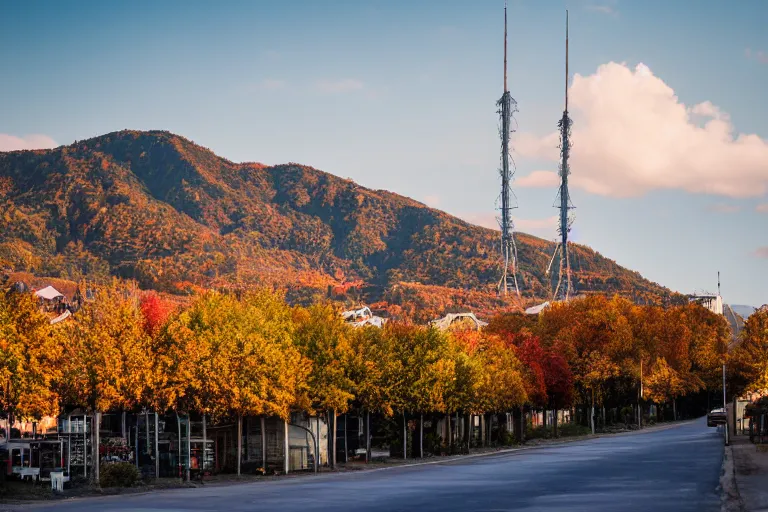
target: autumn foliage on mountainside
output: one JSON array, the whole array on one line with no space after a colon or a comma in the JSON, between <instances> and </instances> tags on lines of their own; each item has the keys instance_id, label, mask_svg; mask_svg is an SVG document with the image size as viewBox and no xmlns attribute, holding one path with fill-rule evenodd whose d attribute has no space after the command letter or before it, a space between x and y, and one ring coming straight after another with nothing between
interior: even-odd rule
<instances>
[{"instance_id":1,"label":"autumn foliage on mountainside","mask_svg":"<svg viewBox=\"0 0 768 512\"><path fill-rule=\"evenodd\" d=\"M372 190L307 166L291 164L273 166L251 163L236 164L169 132L120 131L54 149L0 153L0 266L41 276L106 283L113 276L136 279L140 287L178 295L194 295L208 289L253 289L264 286L282 288L291 302L306 304L328 297L351 301L380 302L393 318L422 320L461 309L473 309L487 313L502 310L519 310L522 304L496 298L495 285L499 275L498 233L468 223L407 198L381 190ZM618 293L641 303L660 303L669 292L588 248L574 244L572 251L575 285L580 292ZM518 234L519 281L526 301L548 296L551 285L545 272L554 244L522 233Z\"/></svg>"}]
</instances>

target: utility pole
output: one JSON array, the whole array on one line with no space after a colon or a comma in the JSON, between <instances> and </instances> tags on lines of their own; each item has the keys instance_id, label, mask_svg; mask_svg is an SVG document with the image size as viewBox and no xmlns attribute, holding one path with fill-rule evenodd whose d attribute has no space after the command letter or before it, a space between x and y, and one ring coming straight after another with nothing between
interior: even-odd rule
<instances>
[{"instance_id":1,"label":"utility pole","mask_svg":"<svg viewBox=\"0 0 768 512\"><path fill-rule=\"evenodd\" d=\"M641 355L640 364L640 390L638 402L638 429L642 428L642 408L643 386L643 363Z\"/></svg>"},{"instance_id":2,"label":"utility pole","mask_svg":"<svg viewBox=\"0 0 768 512\"><path fill-rule=\"evenodd\" d=\"M728 446L729 444L729 434L727 416L728 418L727 412L726 389L726 367L725 362L722 367L723 389L723 408L725 415L726 419L725 424L725 445Z\"/></svg>"}]
</instances>

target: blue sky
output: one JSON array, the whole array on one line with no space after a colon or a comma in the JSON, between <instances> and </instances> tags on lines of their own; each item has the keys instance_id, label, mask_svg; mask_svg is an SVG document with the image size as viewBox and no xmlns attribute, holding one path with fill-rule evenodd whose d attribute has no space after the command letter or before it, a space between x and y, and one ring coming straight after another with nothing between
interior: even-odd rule
<instances>
[{"instance_id":1,"label":"blue sky","mask_svg":"<svg viewBox=\"0 0 768 512\"><path fill-rule=\"evenodd\" d=\"M498 188L498 140L495 101L502 93L502 0L383 1L199 2L14 2L0 0L0 150L62 144L121 129L166 129L185 136L234 161L304 162L369 187L393 190L478 223L492 224ZM519 131L514 137L519 209L514 212L519 229L547 238L555 237L552 135L563 109L564 11L570 9L573 139L573 201L577 207L573 238L655 281L681 292L716 288L716 272L721 271L725 301L758 305L768 302L768 101L764 98L768 77L768 2L573 0L569 1L509 1L509 89L519 104Z\"/></svg>"}]
</instances>

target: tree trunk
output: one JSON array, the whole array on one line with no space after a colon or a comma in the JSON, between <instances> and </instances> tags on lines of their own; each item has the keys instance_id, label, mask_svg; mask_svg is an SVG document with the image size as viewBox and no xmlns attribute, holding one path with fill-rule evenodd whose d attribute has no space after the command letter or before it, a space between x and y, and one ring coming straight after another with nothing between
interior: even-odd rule
<instances>
[{"instance_id":1,"label":"tree trunk","mask_svg":"<svg viewBox=\"0 0 768 512\"><path fill-rule=\"evenodd\" d=\"M337 458L337 416L335 408L332 412L333 424L333 437L332 435L333 451L332 456L333 466L334 470L336 468Z\"/></svg>"},{"instance_id":2,"label":"tree trunk","mask_svg":"<svg viewBox=\"0 0 768 512\"><path fill-rule=\"evenodd\" d=\"M521 444L525 442L525 411L524 406L520 406L520 442Z\"/></svg>"},{"instance_id":3,"label":"tree trunk","mask_svg":"<svg viewBox=\"0 0 768 512\"><path fill-rule=\"evenodd\" d=\"M366 409L366 429L365 427L366 435L366 462L370 462L371 456L371 442L370 419L370 411Z\"/></svg>"},{"instance_id":4,"label":"tree trunk","mask_svg":"<svg viewBox=\"0 0 768 512\"><path fill-rule=\"evenodd\" d=\"M457 453L460 453L462 448L461 425L459 417L459 412L457 411L455 417L456 419L455 423L455 427L456 449Z\"/></svg>"},{"instance_id":5,"label":"tree trunk","mask_svg":"<svg viewBox=\"0 0 768 512\"><path fill-rule=\"evenodd\" d=\"M591 433L595 435L595 409L594 392L594 388L591 393L591 397L592 401L590 411L590 417Z\"/></svg>"},{"instance_id":6,"label":"tree trunk","mask_svg":"<svg viewBox=\"0 0 768 512\"><path fill-rule=\"evenodd\" d=\"M94 469L93 474L95 482L99 485L100 477L100 431L100 425L101 413L97 411L94 414L94 425L93 432L94 430L95 441L92 448Z\"/></svg>"},{"instance_id":7,"label":"tree trunk","mask_svg":"<svg viewBox=\"0 0 768 512\"><path fill-rule=\"evenodd\" d=\"M266 422L263 416L260 419L261 432L262 450L262 468L266 474L267 464L267 452L266 429ZM320 454L316 454L317 457ZM319 436L319 430L318 433Z\"/></svg>"},{"instance_id":8,"label":"tree trunk","mask_svg":"<svg viewBox=\"0 0 768 512\"><path fill-rule=\"evenodd\" d=\"M423 418L423 414L424 413L420 414L420 421L419 426L420 430L419 441L419 457L422 458L424 457L423 448L423 425L424 421Z\"/></svg>"},{"instance_id":9,"label":"tree trunk","mask_svg":"<svg viewBox=\"0 0 768 512\"><path fill-rule=\"evenodd\" d=\"M465 441L465 448L467 455L470 451L471 444L472 440L473 430L472 415L468 413L465 417L465 435L464 433Z\"/></svg>"},{"instance_id":10,"label":"tree trunk","mask_svg":"<svg viewBox=\"0 0 768 512\"><path fill-rule=\"evenodd\" d=\"M451 422L451 418L450 414L446 414L447 442L447 447L449 455L452 451L453 439L452 435Z\"/></svg>"},{"instance_id":11,"label":"tree trunk","mask_svg":"<svg viewBox=\"0 0 768 512\"><path fill-rule=\"evenodd\" d=\"M186 477L187 481L190 481L191 471L191 417L189 413L187 415L187 432L186 461L187 459Z\"/></svg>"},{"instance_id":12,"label":"tree trunk","mask_svg":"<svg viewBox=\"0 0 768 512\"><path fill-rule=\"evenodd\" d=\"M674 396L672 401L673 403L673 421L677 421L676 404L676 399Z\"/></svg>"},{"instance_id":13,"label":"tree trunk","mask_svg":"<svg viewBox=\"0 0 768 512\"><path fill-rule=\"evenodd\" d=\"M238 414L237 431L238 438L237 441L237 476L240 477L241 475L241 470L242 448L242 414Z\"/></svg>"},{"instance_id":14,"label":"tree trunk","mask_svg":"<svg viewBox=\"0 0 768 512\"><path fill-rule=\"evenodd\" d=\"M407 458L407 425L406 414L404 410L403 413L403 457L405 461Z\"/></svg>"},{"instance_id":15,"label":"tree trunk","mask_svg":"<svg viewBox=\"0 0 768 512\"><path fill-rule=\"evenodd\" d=\"M204 477L205 474L206 465L207 459L207 428L206 417L203 413L202 420L203 442L203 447L201 467L201 473ZM250 426L250 419L249 424Z\"/></svg>"},{"instance_id":16,"label":"tree trunk","mask_svg":"<svg viewBox=\"0 0 768 512\"><path fill-rule=\"evenodd\" d=\"M542 425L545 431L546 431L547 423L547 410L548 409L544 408L542 414Z\"/></svg>"},{"instance_id":17,"label":"tree trunk","mask_svg":"<svg viewBox=\"0 0 768 512\"><path fill-rule=\"evenodd\" d=\"M284 421L284 473L288 474L290 469L289 464L289 426L288 421Z\"/></svg>"},{"instance_id":18,"label":"tree trunk","mask_svg":"<svg viewBox=\"0 0 768 512\"><path fill-rule=\"evenodd\" d=\"M159 478L159 468L160 464L159 455L159 418L157 412L155 411L154 417L155 423L154 421L155 429L154 427L155 435L154 440L155 462L155 478Z\"/></svg>"},{"instance_id":19,"label":"tree trunk","mask_svg":"<svg viewBox=\"0 0 768 512\"><path fill-rule=\"evenodd\" d=\"M344 416L344 451L345 453L344 458L344 462L347 463L348 461L348 448L347 427L347 413L345 413Z\"/></svg>"},{"instance_id":20,"label":"tree trunk","mask_svg":"<svg viewBox=\"0 0 768 512\"><path fill-rule=\"evenodd\" d=\"M553 410L554 411L553 418L553 429L554 437L557 438L558 436L558 410L556 406Z\"/></svg>"}]
</instances>

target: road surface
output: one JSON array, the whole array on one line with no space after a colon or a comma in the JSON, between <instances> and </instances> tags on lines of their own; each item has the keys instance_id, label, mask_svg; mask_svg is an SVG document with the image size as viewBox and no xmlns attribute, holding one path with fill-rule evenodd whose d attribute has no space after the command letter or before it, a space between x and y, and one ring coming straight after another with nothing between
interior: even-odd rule
<instances>
[{"instance_id":1,"label":"road surface","mask_svg":"<svg viewBox=\"0 0 768 512\"><path fill-rule=\"evenodd\" d=\"M633 433L553 446L435 464L371 471L329 474L286 480L161 491L147 494L83 499L24 507L28 510L91 511L253 511L308 512L312 511L353 512L416 510L423 512L476 511L719 511L719 476L722 460L722 437L702 419L663 430Z\"/></svg>"}]
</instances>

